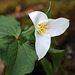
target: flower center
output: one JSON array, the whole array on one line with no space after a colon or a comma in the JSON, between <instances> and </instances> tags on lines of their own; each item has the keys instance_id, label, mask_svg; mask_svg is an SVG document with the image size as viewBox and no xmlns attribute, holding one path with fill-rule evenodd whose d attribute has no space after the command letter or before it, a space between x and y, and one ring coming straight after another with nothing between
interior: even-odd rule
<instances>
[{"instance_id":1,"label":"flower center","mask_svg":"<svg viewBox=\"0 0 75 75\"><path fill-rule=\"evenodd\" d=\"M45 33L44 32L49 34L49 32L45 29L49 27L47 26L46 26L48 22L44 22L39 24L38 25L38 29L41 34Z\"/></svg>"}]
</instances>

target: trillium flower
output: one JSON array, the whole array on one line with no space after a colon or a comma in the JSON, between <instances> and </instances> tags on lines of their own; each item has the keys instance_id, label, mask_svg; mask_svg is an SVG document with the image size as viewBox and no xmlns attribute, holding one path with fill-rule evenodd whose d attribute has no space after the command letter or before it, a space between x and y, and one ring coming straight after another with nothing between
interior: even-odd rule
<instances>
[{"instance_id":1,"label":"trillium flower","mask_svg":"<svg viewBox=\"0 0 75 75\"><path fill-rule=\"evenodd\" d=\"M65 31L69 26L69 20L65 18L52 19L48 19L47 15L44 13L39 11L36 11L29 13L29 17L30 17L35 27L35 35L36 39L35 46L37 55L39 60L45 56L48 51L48 50L50 47L51 41L51 37L59 36L60 35L64 33Z\"/></svg>"}]
</instances>

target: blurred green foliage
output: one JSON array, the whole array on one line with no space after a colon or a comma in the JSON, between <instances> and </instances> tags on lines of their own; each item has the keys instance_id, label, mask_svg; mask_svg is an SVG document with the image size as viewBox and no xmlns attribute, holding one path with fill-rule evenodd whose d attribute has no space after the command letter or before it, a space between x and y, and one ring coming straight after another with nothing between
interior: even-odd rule
<instances>
[{"instance_id":1,"label":"blurred green foliage","mask_svg":"<svg viewBox=\"0 0 75 75\"><path fill-rule=\"evenodd\" d=\"M33 25L31 20L28 18L22 18L22 19L20 23L21 23L21 28L24 29L26 25L27 27L28 23L29 25Z\"/></svg>"},{"instance_id":2,"label":"blurred green foliage","mask_svg":"<svg viewBox=\"0 0 75 75\"><path fill-rule=\"evenodd\" d=\"M11 10L15 9L16 6L20 0L15 0L17 1L13 0L0 0L0 13L3 13L7 11L13 11ZM10 8L11 8L11 9L10 10Z\"/></svg>"},{"instance_id":3,"label":"blurred green foliage","mask_svg":"<svg viewBox=\"0 0 75 75\"><path fill-rule=\"evenodd\" d=\"M55 18L61 16L59 15L63 14L69 10L73 9L75 4L75 1L73 0L62 0L62 2L60 1L54 1L56 0L52 1L52 6L51 10L52 8L51 13L51 17Z\"/></svg>"},{"instance_id":4,"label":"blurred green foliage","mask_svg":"<svg viewBox=\"0 0 75 75\"><path fill-rule=\"evenodd\" d=\"M45 8L44 10L44 7L42 11L47 11L47 8L48 10L50 0L15 0L17 1L13 0L0 0L0 13L10 12L11 11L15 11L15 7L19 4L22 6L22 10L29 9L27 8L33 5L42 4L43 4ZM52 6L52 14L50 14L54 17L56 15L58 15L65 12L66 11L70 9L72 9L75 4L75 1L73 0L51 0Z\"/></svg>"}]
</instances>

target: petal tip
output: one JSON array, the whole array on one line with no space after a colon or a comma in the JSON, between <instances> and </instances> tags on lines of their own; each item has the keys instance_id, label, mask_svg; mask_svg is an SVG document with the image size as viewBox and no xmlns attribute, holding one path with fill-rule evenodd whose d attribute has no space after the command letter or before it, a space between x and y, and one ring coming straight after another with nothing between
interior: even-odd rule
<instances>
[{"instance_id":1,"label":"petal tip","mask_svg":"<svg viewBox=\"0 0 75 75\"><path fill-rule=\"evenodd\" d=\"M32 13L28 13L28 14L30 18L30 14Z\"/></svg>"},{"instance_id":2,"label":"petal tip","mask_svg":"<svg viewBox=\"0 0 75 75\"><path fill-rule=\"evenodd\" d=\"M37 54L38 58L38 61L42 59L46 54L42 55L43 54Z\"/></svg>"},{"instance_id":3,"label":"petal tip","mask_svg":"<svg viewBox=\"0 0 75 75\"><path fill-rule=\"evenodd\" d=\"M65 19L69 22L71 20L67 19Z\"/></svg>"},{"instance_id":4,"label":"petal tip","mask_svg":"<svg viewBox=\"0 0 75 75\"><path fill-rule=\"evenodd\" d=\"M38 57L38 61L39 61L44 57Z\"/></svg>"},{"instance_id":5,"label":"petal tip","mask_svg":"<svg viewBox=\"0 0 75 75\"><path fill-rule=\"evenodd\" d=\"M40 58L38 58L38 61L40 61Z\"/></svg>"}]
</instances>

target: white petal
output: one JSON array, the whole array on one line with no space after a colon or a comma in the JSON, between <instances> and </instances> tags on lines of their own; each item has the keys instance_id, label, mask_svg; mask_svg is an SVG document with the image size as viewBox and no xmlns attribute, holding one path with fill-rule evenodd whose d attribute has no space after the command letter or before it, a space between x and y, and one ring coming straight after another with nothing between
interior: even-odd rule
<instances>
[{"instance_id":1,"label":"white petal","mask_svg":"<svg viewBox=\"0 0 75 75\"><path fill-rule=\"evenodd\" d=\"M51 39L49 34L43 34L43 35L39 33L36 31L35 30L36 43L35 44L36 52L38 56L38 60L39 60L45 56L49 48L51 43Z\"/></svg>"},{"instance_id":2,"label":"white petal","mask_svg":"<svg viewBox=\"0 0 75 75\"><path fill-rule=\"evenodd\" d=\"M48 29L47 29L49 32L51 37L57 36L63 34L65 31L69 26L69 20L65 18L59 18L57 19L49 19L48 24Z\"/></svg>"},{"instance_id":3,"label":"white petal","mask_svg":"<svg viewBox=\"0 0 75 75\"><path fill-rule=\"evenodd\" d=\"M48 19L45 13L44 13L40 11L35 11L31 13L29 13L29 17L30 17L32 21L35 26L36 30L37 29L37 25L43 21L45 20L49 20Z\"/></svg>"}]
</instances>

